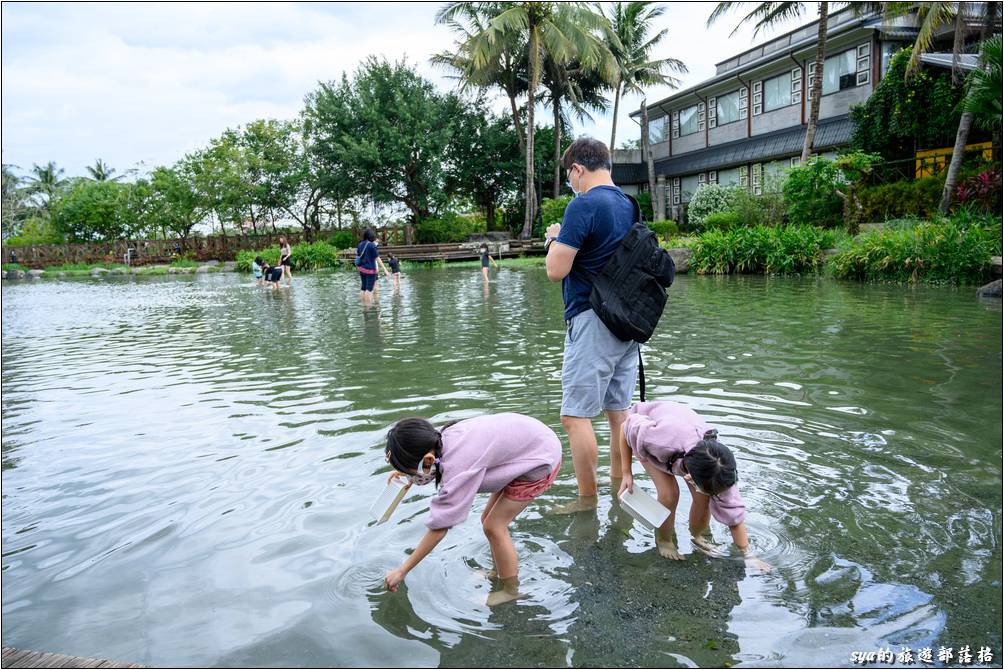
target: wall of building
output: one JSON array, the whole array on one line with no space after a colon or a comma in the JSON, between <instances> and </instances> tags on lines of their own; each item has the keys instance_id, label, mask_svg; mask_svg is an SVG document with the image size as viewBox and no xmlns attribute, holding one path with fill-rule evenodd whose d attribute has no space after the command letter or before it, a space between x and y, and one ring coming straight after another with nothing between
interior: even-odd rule
<instances>
[{"instance_id":1,"label":"wall of building","mask_svg":"<svg viewBox=\"0 0 1004 670\"><path fill-rule=\"evenodd\" d=\"M653 160L658 160L668 158L670 154L670 143L669 140L652 145L650 145L652 149Z\"/></svg>"},{"instance_id":2,"label":"wall of building","mask_svg":"<svg viewBox=\"0 0 1004 670\"><path fill-rule=\"evenodd\" d=\"M820 103L819 118L823 119L848 114L850 106L865 102L871 94L872 90L871 84L864 84L845 89L822 97Z\"/></svg>"},{"instance_id":3,"label":"wall of building","mask_svg":"<svg viewBox=\"0 0 1004 670\"><path fill-rule=\"evenodd\" d=\"M779 130L790 128L801 124L801 104L794 104L784 107L752 117L751 126L751 135L757 135Z\"/></svg>"},{"instance_id":4,"label":"wall of building","mask_svg":"<svg viewBox=\"0 0 1004 670\"><path fill-rule=\"evenodd\" d=\"M740 139L746 138L747 134L747 120L743 119L738 121L714 128L709 130L708 143L713 146Z\"/></svg>"},{"instance_id":5,"label":"wall of building","mask_svg":"<svg viewBox=\"0 0 1004 670\"><path fill-rule=\"evenodd\" d=\"M705 131L699 131L692 134L679 137L672 140L672 153L674 156L693 151L706 148L705 141Z\"/></svg>"}]
</instances>

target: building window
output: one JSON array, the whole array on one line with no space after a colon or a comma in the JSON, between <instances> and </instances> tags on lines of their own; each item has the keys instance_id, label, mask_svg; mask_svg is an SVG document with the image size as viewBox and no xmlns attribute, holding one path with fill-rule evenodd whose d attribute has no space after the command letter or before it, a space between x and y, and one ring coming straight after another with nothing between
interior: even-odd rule
<instances>
[{"instance_id":1,"label":"building window","mask_svg":"<svg viewBox=\"0 0 1004 670\"><path fill-rule=\"evenodd\" d=\"M679 111L679 132L681 136L685 136L699 132L699 125L698 106L695 105Z\"/></svg>"},{"instance_id":2,"label":"building window","mask_svg":"<svg viewBox=\"0 0 1004 670\"><path fill-rule=\"evenodd\" d=\"M736 167L717 171L717 184L724 186L729 186L740 185L740 171L745 172L745 167Z\"/></svg>"},{"instance_id":3,"label":"building window","mask_svg":"<svg viewBox=\"0 0 1004 670\"><path fill-rule=\"evenodd\" d=\"M729 94L717 96L716 115L717 121L717 125L722 125L740 120L740 96L739 89Z\"/></svg>"},{"instance_id":4,"label":"building window","mask_svg":"<svg viewBox=\"0 0 1004 670\"><path fill-rule=\"evenodd\" d=\"M666 119L665 117L661 117L649 121L649 144L652 145L660 143L666 140L665 123Z\"/></svg>"},{"instance_id":5,"label":"building window","mask_svg":"<svg viewBox=\"0 0 1004 670\"><path fill-rule=\"evenodd\" d=\"M856 85L854 78L856 71L856 63L855 50L851 49L826 59L823 72L822 94L826 95L841 90L840 81L842 76L849 76L850 84L845 84L844 88Z\"/></svg>"},{"instance_id":6,"label":"building window","mask_svg":"<svg viewBox=\"0 0 1004 670\"><path fill-rule=\"evenodd\" d=\"M778 109L792 104L791 93L791 75L786 72L785 74L769 79L763 81L763 111L766 112Z\"/></svg>"},{"instance_id":7,"label":"building window","mask_svg":"<svg viewBox=\"0 0 1004 670\"><path fill-rule=\"evenodd\" d=\"M681 193L683 202L689 202L694 194L700 186L702 182L703 172L700 175L696 174L695 175L685 176L681 178Z\"/></svg>"}]
</instances>

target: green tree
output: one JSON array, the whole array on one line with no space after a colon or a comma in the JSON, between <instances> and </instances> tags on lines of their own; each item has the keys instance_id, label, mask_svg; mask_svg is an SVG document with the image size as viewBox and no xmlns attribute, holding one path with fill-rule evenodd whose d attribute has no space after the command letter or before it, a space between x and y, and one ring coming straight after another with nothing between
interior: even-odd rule
<instances>
[{"instance_id":1,"label":"green tree","mask_svg":"<svg viewBox=\"0 0 1004 670\"><path fill-rule=\"evenodd\" d=\"M8 164L2 164L2 171L2 216L2 236L4 240L19 234L24 223L32 214L34 210L27 188L23 185L23 181L13 170L16 166Z\"/></svg>"},{"instance_id":2,"label":"green tree","mask_svg":"<svg viewBox=\"0 0 1004 670\"><path fill-rule=\"evenodd\" d=\"M519 146L518 137L509 118L498 118L480 111L485 108L483 101L479 100L465 106L456 117L451 141L446 154L446 167L447 189L450 194L468 199L483 212L489 231L497 227L496 210L504 200L519 192L522 167L522 151Z\"/></svg>"},{"instance_id":3,"label":"green tree","mask_svg":"<svg viewBox=\"0 0 1004 670\"><path fill-rule=\"evenodd\" d=\"M42 167L34 163L31 172L27 179L27 193L40 201L38 207L46 217L50 214L53 201L67 183L63 176L64 170L56 166L55 162L50 161Z\"/></svg>"},{"instance_id":4,"label":"green tree","mask_svg":"<svg viewBox=\"0 0 1004 670\"><path fill-rule=\"evenodd\" d=\"M609 17L614 37L610 42L610 47L617 65L614 87L614 115L610 146L611 151L615 146L617 116L622 95L637 91L642 97L640 106L641 122L641 149L647 168L650 193L656 193L654 165L649 142L649 124L645 88L654 85L665 85L674 88L679 87L680 81L668 73L684 73L688 71L683 62L672 58L653 59L651 54L656 45L663 40L668 32L667 28L651 35L654 21L663 15L665 9L651 2L616 2L611 7ZM660 201L656 207L655 215L660 219L665 218L664 203Z\"/></svg>"},{"instance_id":5,"label":"green tree","mask_svg":"<svg viewBox=\"0 0 1004 670\"><path fill-rule=\"evenodd\" d=\"M977 126L996 133L995 138L999 147L1002 122L1002 99L1001 92L1004 87L1002 79L1002 35L997 35L983 42L984 62L982 66L973 70L969 76L968 89L963 108L973 114Z\"/></svg>"},{"instance_id":6,"label":"green tree","mask_svg":"<svg viewBox=\"0 0 1004 670\"><path fill-rule=\"evenodd\" d=\"M196 187L195 160L191 155L179 161L172 167L159 167L153 170L150 181L152 192L151 197L150 214L153 226L160 228L164 238L170 233L186 240L194 227L205 219L208 213L204 206L202 198Z\"/></svg>"},{"instance_id":7,"label":"green tree","mask_svg":"<svg viewBox=\"0 0 1004 670\"><path fill-rule=\"evenodd\" d=\"M94 181L78 178L61 197L54 201L51 214L54 226L69 242L88 242L120 239L130 236L133 224L124 215L124 201L127 190L125 186L111 181Z\"/></svg>"},{"instance_id":8,"label":"green tree","mask_svg":"<svg viewBox=\"0 0 1004 670\"><path fill-rule=\"evenodd\" d=\"M741 5L744 10L753 4L753 9L740 20L732 35L745 23L754 23L754 36L758 35L762 30L773 28L792 19L801 17L805 9L805 2L770 2L752 3L727 1L718 3L707 22L709 27L728 12ZM823 1L818 3L818 23L815 60L815 72L820 75L815 77L809 94L811 100L801 158L802 163L807 162L811 154L818 121L825 59L826 37L830 6L846 5L846 2L832 3ZM864 3L870 10L873 3Z\"/></svg>"},{"instance_id":9,"label":"green tree","mask_svg":"<svg viewBox=\"0 0 1004 670\"><path fill-rule=\"evenodd\" d=\"M117 171L99 158L95 162L94 166L86 166L86 170L94 181L117 181L121 179L121 175L113 177L111 176Z\"/></svg>"},{"instance_id":10,"label":"green tree","mask_svg":"<svg viewBox=\"0 0 1004 670\"><path fill-rule=\"evenodd\" d=\"M475 57L471 49L479 44L475 38L488 29L490 22L507 8L507 2L465 2L446 5L437 12L436 23L449 26L458 36L455 51L443 51L431 57L430 62L453 72L453 78L457 79L462 93L471 91L484 92L497 88L505 93L509 101L511 118L517 137L521 153L525 151L524 131L518 101L527 91L527 57L525 45L516 37L500 43L487 58L485 53Z\"/></svg>"},{"instance_id":11,"label":"green tree","mask_svg":"<svg viewBox=\"0 0 1004 670\"><path fill-rule=\"evenodd\" d=\"M867 152L879 153L887 160L912 158L918 150L941 147L953 141L960 115L958 108L964 92L962 87L953 85L950 72L940 68L923 68L908 78L906 74L911 56L911 49L904 48L892 56L887 72L866 102L851 108L850 117L854 125L852 143L857 148Z\"/></svg>"},{"instance_id":12,"label":"green tree","mask_svg":"<svg viewBox=\"0 0 1004 670\"><path fill-rule=\"evenodd\" d=\"M424 79L403 61L393 64L371 57L360 66L351 82L345 75L339 84L327 83L308 96L304 117L312 139L311 150L323 164L341 167L343 181L363 187L376 203L400 203L409 209L416 224L438 210L445 198L442 158L449 144L455 117L461 107L456 96L438 94L431 83Z\"/></svg>"},{"instance_id":13,"label":"green tree","mask_svg":"<svg viewBox=\"0 0 1004 670\"><path fill-rule=\"evenodd\" d=\"M471 35L466 43L461 46L461 51L470 56L474 67L479 68L496 61L501 50L525 43L528 62L525 183L525 214L522 237L530 236L536 210L536 198L534 182L534 112L545 58L550 56L556 63L567 64L577 59L583 67L600 71L606 76L612 76L614 67L611 55L602 36L609 33L609 23L604 16L595 12L592 7L580 2L522 2L504 4L502 11L485 23L481 31ZM477 3L453 2L444 6L438 15L442 21L450 21L461 12L472 12L466 7L473 5L476 11Z\"/></svg>"}]
</instances>

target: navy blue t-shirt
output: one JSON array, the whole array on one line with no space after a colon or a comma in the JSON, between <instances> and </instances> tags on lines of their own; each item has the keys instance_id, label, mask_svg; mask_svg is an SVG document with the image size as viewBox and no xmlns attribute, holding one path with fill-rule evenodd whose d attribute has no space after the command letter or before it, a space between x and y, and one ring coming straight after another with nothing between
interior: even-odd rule
<instances>
[{"instance_id":1,"label":"navy blue t-shirt","mask_svg":"<svg viewBox=\"0 0 1004 670\"><path fill-rule=\"evenodd\" d=\"M357 253L360 257L360 263L358 267L360 268L377 271L376 260L379 255L378 247L372 242L363 239L357 247Z\"/></svg>"},{"instance_id":2,"label":"navy blue t-shirt","mask_svg":"<svg viewBox=\"0 0 1004 670\"><path fill-rule=\"evenodd\" d=\"M630 199L616 186L603 185L591 188L585 193L572 199L566 208L557 242L578 249L570 273L563 279L563 294L565 306L564 317L566 321L578 314L591 308L589 300L594 278L601 271L633 224L635 216L634 206Z\"/></svg>"}]
</instances>

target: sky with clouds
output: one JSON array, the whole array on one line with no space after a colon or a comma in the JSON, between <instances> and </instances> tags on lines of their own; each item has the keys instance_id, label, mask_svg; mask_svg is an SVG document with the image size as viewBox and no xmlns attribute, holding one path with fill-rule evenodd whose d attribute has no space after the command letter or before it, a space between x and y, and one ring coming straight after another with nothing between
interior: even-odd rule
<instances>
[{"instance_id":1,"label":"sky with clouds","mask_svg":"<svg viewBox=\"0 0 1004 670\"><path fill-rule=\"evenodd\" d=\"M394 60L405 58L445 92L456 84L427 62L430 55L453 46L451 31L433 22L438 3L38 3L3 3L2 8L2 161L25 170L53 159L70 176L79 175L99 157L120 172L137 167L142 171L173 162L225 130L258 118L293 119L302 107L303 97L322 81L335 80L372 54ZM713 76L716 63L755 44L750 28L729 37L739 13L708 29L704 23L715 3L671 2L658 23L669 31L654 55L682 59L690 70L682 79L684 88ZM638 126L628 116L641 100L630 95L622 105L618 121L618 142L639 137ZM613 117L609 113L575 125L575 131L608 141ZM656 87L647 94L652 101L672 93L668 88Z\"/></svg>"}]
</instances>

